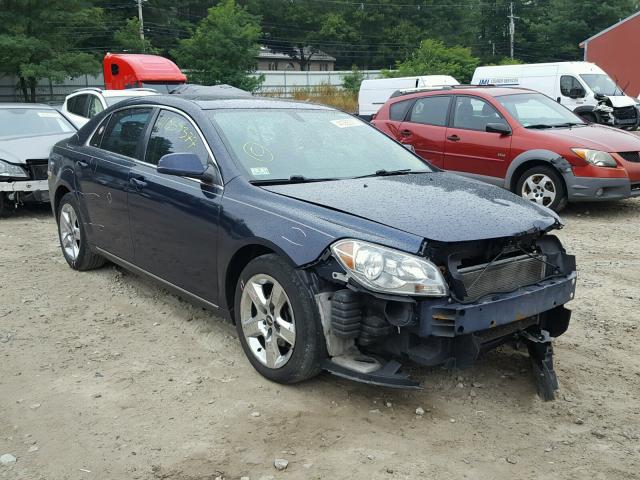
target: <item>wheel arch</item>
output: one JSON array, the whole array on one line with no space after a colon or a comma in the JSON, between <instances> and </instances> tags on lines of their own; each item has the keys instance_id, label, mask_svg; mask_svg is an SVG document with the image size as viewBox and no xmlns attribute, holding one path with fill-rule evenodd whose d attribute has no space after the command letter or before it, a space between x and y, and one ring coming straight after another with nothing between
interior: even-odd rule
<instances>
[{"instance_id":1,"label":"wheel arch","mask_svg":"<svg viewBox=\"0 0 640 480\"><path fill-rule=\"evenodd\" d=\"M571 167L568 161L554 151L538 149L540 150L532 150L524 152L517 156L510 164L505 179L505 187L515 193L515 188L519 178L527 169L538 165L549 166L558 171L566 189L566 181L564 177L565 173L571 172Z\"/></svg>"},{"instance_id":2,"label":"wheel arch","mask_svg":"<svg viewBox=\"0 0 640 480\"><path fill-rule=\"evenodd\" d=\"M61 200L67 193L71 193L71 189L65 184L60 184L56 189L53 197L53 201L52 206L56 220L58 220L58 215L59 205Z\"/></svg>"},{"instance_id":3,"label":"wheel arch","mask_svg":"<svg viewBox=\"0 0 640 480\"><path fill-rule=\"evenodd\" d=\"M229 313L230 319L235 323L234 313L235 293L238 280L243 269L253 260L258 257L269 254L275 254L287 261L293 268L296 268L295 262L280 248L270 242L260 239L253 239L252 241L241 246L231 255L226 265L224 276L222 280L223 292L222 298L226 304L224 307Z\"/></svg>"}]
</instances>

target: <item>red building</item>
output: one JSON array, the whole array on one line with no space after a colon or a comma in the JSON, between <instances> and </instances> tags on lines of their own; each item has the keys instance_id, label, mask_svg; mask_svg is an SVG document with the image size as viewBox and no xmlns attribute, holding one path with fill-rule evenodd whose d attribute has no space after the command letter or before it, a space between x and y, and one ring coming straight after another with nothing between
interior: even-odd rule
<instances>
[{"instance_id":1,"label":"red building","mask_svg":"<svg viewBox=\"0 0 640 480\"><path fill-rule=\"evenodd\" d=\"M584 49L584 60L595 63L601 68L624 90L627 95L638 97L640 93L640 12L637 12L584 41L579 46Z\"/></svg>"}]
</instances>

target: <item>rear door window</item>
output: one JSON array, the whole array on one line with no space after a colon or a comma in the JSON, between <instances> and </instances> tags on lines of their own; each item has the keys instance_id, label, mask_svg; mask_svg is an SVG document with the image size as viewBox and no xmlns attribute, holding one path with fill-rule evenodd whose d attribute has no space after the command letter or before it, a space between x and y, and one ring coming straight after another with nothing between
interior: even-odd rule
<instances>
[{"instance_id":1,"label":"rear door window","mask_svg":"<svg viewBox=\"0 0 640 480\"><path fill-rule=\"evenodd\" d=\"M117 112L112 115L103 136L100 146L102 149L129 157L139 159L138 150L138 146L147 126L151 116L152 108L128 108Z\"/></svg>"},{"instance_id":2,"label":"rear door window","mask_svg":"<svg viewBox=\"0 0 640 480\"><path fill-rule=\"evenodd\" d=\"M447 96L438 95L418 99L413 106L408 121L415 123L428 125L443 126L447 126L447 119L451 97Z\"/></svg>"},{"instance_id":3,"label":"rear door window","mask_svg":"<svg viewBox=\"0 0 640 480\"><path fill-rule=\"evenodd\" d=\"M90 97L88 113L88 117L91 118L93 117L104 110L104 108L99 97L95 95L91 95Z\"/></svg>"},{"instance_id":4,"label":"rear door window","mask_svg":"<svg viewBox=\"0 0 640 480\"><path fill-rule=\"evenodd\" d=\"M157 165L161 157L167 154L174 153L195 153L199 158L203 165L207 165L208 154L202 138L198 132L187 118L177 113L165 110L161 110L154 125L149 139L145 157L145 162Z\"/></svg>"},{"instance_id":5,"label":"rear door window","mask_svg":"<svg viewBox=\"0 0 640 480\"><path fill-rule=\"evenodd\" d=\"M453 127L456 128L471 130L486 131L486 125L489 123L501 123L506 125L507 123L494 107L484 100L475 97L465 96L459 96L456 100L454 111Z\"/></svg>"}]
</instances>

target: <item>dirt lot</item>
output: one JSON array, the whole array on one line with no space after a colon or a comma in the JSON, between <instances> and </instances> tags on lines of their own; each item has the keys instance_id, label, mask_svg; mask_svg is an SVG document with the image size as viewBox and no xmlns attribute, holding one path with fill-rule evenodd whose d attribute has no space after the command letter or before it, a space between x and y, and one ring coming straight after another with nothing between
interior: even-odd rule
<instances>
[{"instance_id":1,"label":"dirt lot","mask_svg":"<svg viewBox=\"0 0 640 480\"><path fill-rule=\"evenodd\" d=\"M556 342L556 359L561 388L558 401L543 404L536 396L527 356L507 348L491 353L469 370L414 369L414 375L423 381L424 391L402 392L360 385L326 375L300 385L288 387L270 383L255 373L243 356L233 326L140 278L112 266L88 273L77 273L68 268L59 250L54 222L47 209L28 209L0 224L0 454L12 453L18 461L0 467L0 479L199 479L319 478L539 479L562 478L619 479L640 478L640 200L608 204L572 206L563 214L567 227L559 233L568 248L578 255L579 287L570 331ZM274 458L289 460L285 472L274 469ZM417 406L425 410L423 417L415 414Z\"/></svg>"}]
</instances>

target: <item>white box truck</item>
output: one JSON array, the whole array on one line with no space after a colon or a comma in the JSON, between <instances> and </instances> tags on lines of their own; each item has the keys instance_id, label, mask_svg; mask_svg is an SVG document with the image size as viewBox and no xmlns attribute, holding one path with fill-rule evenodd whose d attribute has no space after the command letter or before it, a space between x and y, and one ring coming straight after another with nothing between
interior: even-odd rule
<instances>
[{"instance_id":1,"label":"white box truck","mask_svg":"<svg viewBox=\"0 0 640 480\"><path fill-rule=\"evenodd\" d=\"M637 128L639 116L635 100L625 94L623 90L598 66L592 63L579 61L580 62L565 62L477 67L471 83L479 85L514 86L528 88L542 93L554 99L588 121L612 125L623 128Z\"/></svg>"},{"instance_id":2,"label":"white box truck","mask_svg":"<svg viewBox=\"0 0 640 480\"><path fill-rule=\"evenodd\" d=\"M358 99L358 116L369 122L373 116L391 96L394 92L408 90L433 87L458 85L460 83L454 78L447 75L427 75L420 76L389 78L371 79L363 80L360 87Z\"/></svg>"}]
</instances>

